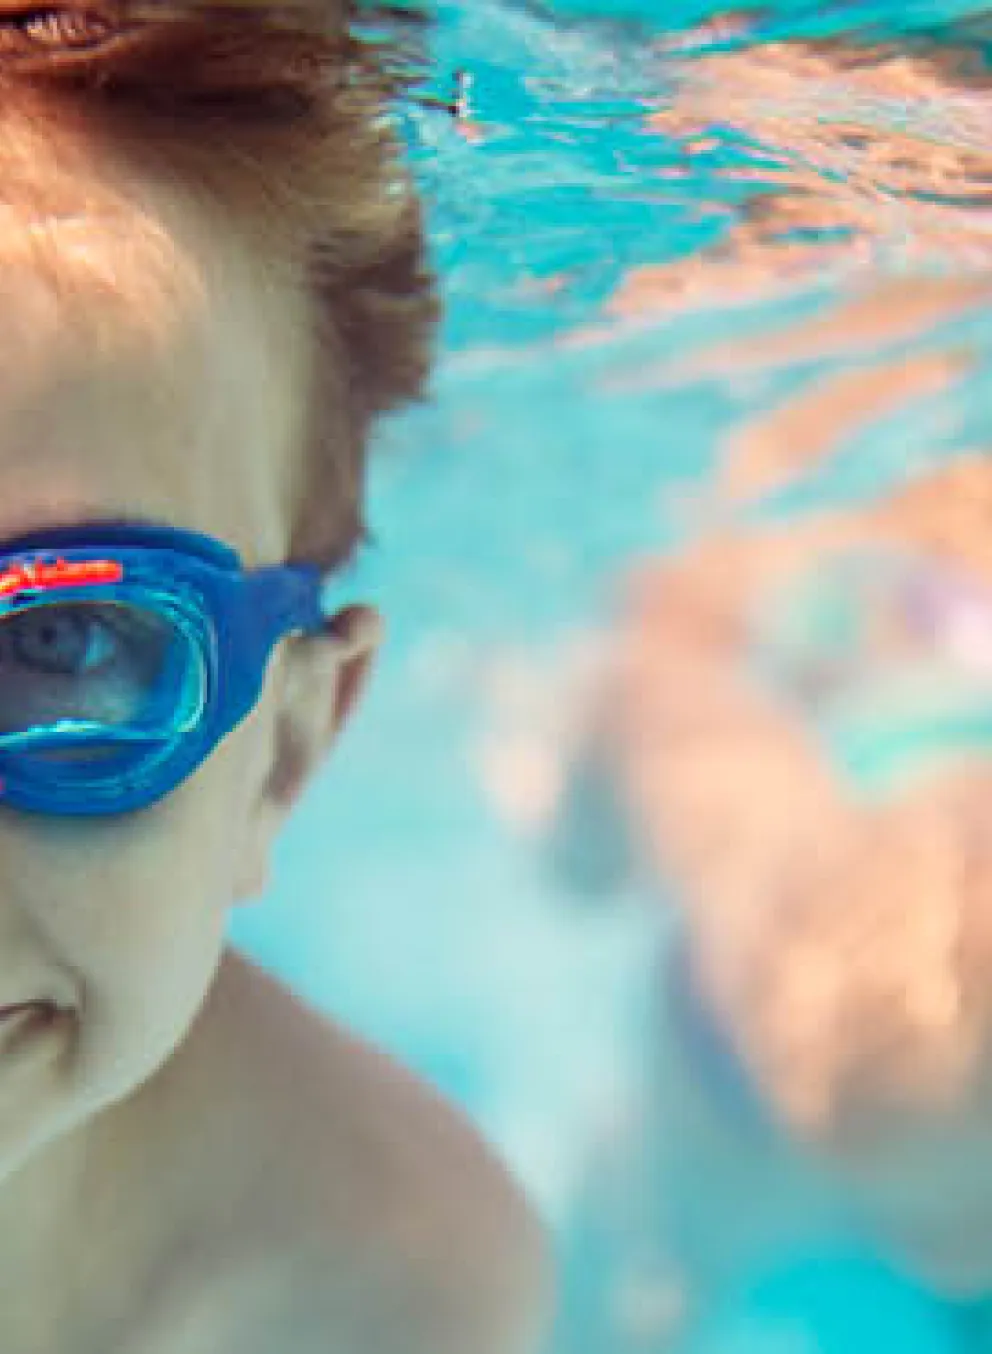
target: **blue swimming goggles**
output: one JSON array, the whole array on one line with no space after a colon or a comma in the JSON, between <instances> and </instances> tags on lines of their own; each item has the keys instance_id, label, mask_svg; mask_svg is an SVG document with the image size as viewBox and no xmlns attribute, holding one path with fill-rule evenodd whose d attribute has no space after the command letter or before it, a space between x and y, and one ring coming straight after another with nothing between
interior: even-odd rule
<instances>
[{"instance_id":1,"label":"blue swimming goggles","mask_svg":"<svg viewBox=\"0 0 992 1354\"><path fill-rule=\"evenodd\" d=\"M103 523L45 530L0 546L0 806L51 815L117 815L149 806L178 787L253 708L261 694L268 660L277 643L288 634L322 631L327 624L324 580L315 565L290 564L245 570L233 549L209 537L165 526Z\"/></svg>"}]
</instances>

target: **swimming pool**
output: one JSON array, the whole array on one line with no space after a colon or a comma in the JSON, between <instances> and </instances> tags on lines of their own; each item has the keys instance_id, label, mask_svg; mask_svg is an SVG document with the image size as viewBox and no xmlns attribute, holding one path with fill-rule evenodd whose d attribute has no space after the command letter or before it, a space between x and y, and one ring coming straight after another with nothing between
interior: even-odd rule
<instances>
[{"instance_id":1,"label":"swimming pool","mask_svg":"<svg viewBox=\"0 0 992 1354\"><path fill-rule=\"evenodd\" d=\"M947 1L770 4L731 11L696 2L436 0L430 33L410 25L411 42L430 44L424 94L443 103L467 72L465 118L413 100L404 114L413 156L431 204L432 238L449 305L435 401L387 430L374 475L371 522L378 544L367 561L392 637L368 705L283 841L276 885L262 906L238 916L234 939L309 998L391 1049L461 1103L509 1159L563 1234L605 1123L637 1111L645 1004L657 917L633 887L604 907L577 900L529 837L499 812L500 766L488 756L504 721L539 719L556 664L602 618L616 577L638 558L679 545L747 484L778 486L761 508L773 517L871 495L931 465L991 444L985 385L991 330L983 280L992 252L988 85L982 78L992 26L979 6ZM700 1351L930 1351L950 1347L939 1317L919 1295L845 1253L806 1306L807 1269L748 1296L740 1323L714 1314ZM586 1304L561 1336L562 1354L616 1354L666 1348L644 1292L612 1303L601 1292L644 1268L643 1234L620 1219L582 1239ZM811 405L801 435L817 430L811 462L794 464L796 428L773 414L813 387L832 390L843 406L836 419ZM767 52L829 37L863 47L857 64L768 58ZM894 79L893 50L913 52L933 75ZM518 772L539 798L541 772L522 753Z\"/></svg>"}]
</instances>

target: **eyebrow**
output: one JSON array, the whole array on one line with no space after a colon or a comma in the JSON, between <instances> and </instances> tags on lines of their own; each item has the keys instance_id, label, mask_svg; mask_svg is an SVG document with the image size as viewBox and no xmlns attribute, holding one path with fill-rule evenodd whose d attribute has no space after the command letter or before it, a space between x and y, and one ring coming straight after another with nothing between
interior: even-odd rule
<instances>
[{"instance_id":1,"label":"eyebrow","mask_svg":"<svg viewBox=\"0 0 992 1354\"><path fill-rule=\"evenodd\" d=\"M82 508L77 511L55 515L48 511L22 516L16 526L12 523L8 526L0 522L0 547L4 552L21 547L56 539L68 532L83 534L93 533L94 543L99 543L99 536L105 532L134 528L175 528L177 524L166 519L132 512L111 514L105 511Z\"/></svg>"}]
</instances>

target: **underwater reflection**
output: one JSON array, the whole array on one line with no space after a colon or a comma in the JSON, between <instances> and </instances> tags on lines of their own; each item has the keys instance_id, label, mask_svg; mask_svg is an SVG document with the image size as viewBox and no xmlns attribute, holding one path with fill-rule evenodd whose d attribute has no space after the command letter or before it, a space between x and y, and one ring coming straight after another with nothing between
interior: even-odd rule
<instances>
[{"instance_id":1,"label":"underwater reflection","mask_svg":"<svg viewBox=\"0 0 992 1354\"><path fill-rule=\"evenodd\" d=\"M848 311L804 334L782 334L791 361L861 355L874 340L889 343L899 339L900 320L917 330L932 306L940 320L954 295L963 313L989 294L984 272L992 258L989 66L971 31L961 26L941 39L882 44L850 38L773 42L711 51L703 41L660 44L659 68L669 94L644 116L646 128L672 147L675 159L659 171L673 194L708 187L723 216L709 243L681 257L628 269L607 301L606 313L622 324L657 324L712 308L742 320L745 309L763 310L804 287L830 286L848 296ZM750 333L707 356L709 371L719 364L729 377L741 360L749 367L764 360ZM669 369L655 373L663 385L675 380ZM739 29L744 31L745 16L732 15ZM876 297L864 302L865 287Z\"/></svg>"},{"instance_id":2,"label":"underwater reflection","mask_svg":"<svg viewBox=\"0 0 992 1354\"><path fill-rule=\"evenodd\" d=\"M614 303L619 310L646 304L672 285L685 300L694 283L705 293L732 276L738 299L754 288L761 296L807 270L839 265L912 266L943 260L959 267L987 265L992 234L988 88L989 71L984 49L963 28L946 30L938 41L923 37L879 44L857 36L809 41L781 41L664 60L663 71L672 88L668 100L646 116L650 131L681 146L685 171L730 146L749 151L735 162L725 153L720 178L741 185L732 222L716 245L671 268L645 272L622 287Z\"/></svg>"}]
</instances>

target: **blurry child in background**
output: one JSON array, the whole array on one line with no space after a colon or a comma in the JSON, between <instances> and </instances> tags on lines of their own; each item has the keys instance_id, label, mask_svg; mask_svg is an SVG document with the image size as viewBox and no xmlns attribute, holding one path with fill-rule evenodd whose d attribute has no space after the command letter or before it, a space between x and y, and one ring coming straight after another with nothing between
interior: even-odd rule
<instances>
[{"instance_id":1,"label":"blurry child in background","mask_svg":"<svg viewBox=\"0 0 992 1354\"><path fill-rule=\"evenodd\" d=\"M867 1244L910 1282L951 1303L969 1306L992 1292L992 718L992 462L977 456L921 478L875 506L720 532L677 558L644 567L625 586L625 603L559 817L555 850L586 890L617 886L626 847L664 891L676 923L663 937L652 1052L652 1093L642 1155L600 1180L601 1204L614 1192L613 1241L633 1239L632 1273L609 1300L628 1305L634 1349L689 1336L742 1283L817 1251Z\"/></svg>"},{"instance_id":2,"label":"blurry child in background","mask_svg":"<svg viewBox=\"0 0 992 1354\"><path fill-rule=\"evenodd\" d=\"M724 1348L704 1334L735 1295L791 1267L816 1306L842 1273L864 1288L865 1301L836 1336L810 1348L861 1353L906 1326L902 1350L930 1349L927 1322L973 1330L992 1287L992 964L992 461L977 455L919 479L875 505L720 531L673 558L645 565L625 583L618 622L600 653L597 681L587 657L581 717L563 766L522 777L517 821L555 822L549 841L559 875L584 897L618 898L636 877L664 899L643 1101L606 1134L577 1220L567 1351L632 1350Z\"/></svg>"}]
</instances>

